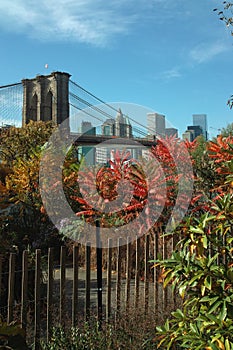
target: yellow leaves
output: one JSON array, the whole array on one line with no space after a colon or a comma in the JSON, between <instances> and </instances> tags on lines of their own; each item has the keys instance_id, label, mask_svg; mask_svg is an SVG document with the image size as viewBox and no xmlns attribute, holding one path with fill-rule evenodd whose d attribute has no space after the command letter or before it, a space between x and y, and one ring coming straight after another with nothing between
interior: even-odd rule
<instances>
[{"instance_id":1,"label":"yellow leaves","mask_svg":"<svg viewBox=\"0 0 233 350\"><path fill-rule=\"evenodd\" d=\"M196 248L196 245L194 244L190 244L190 251L191 255L195 252Z\"/></svg>"},{"instance_id":2,"label":"yellow leaves","mask_svg":"<svg viewBox=\"0 0 233 350\"><path fill-rule=\"evenodd\" d=\"M228 337L225 338L224 336L219 333L217 333L216 336L213 337L211 342L213 345L215 350L216 346L221 350L231 350L233 345L231 341L229 341ZM212 349L212 347L206 347L206 349Z\"/></svg>"},{"instance_id":3,"label":"yellow leaves","mask_svg":"<svg viewBox=\"0 0 233 350\"><path fill-rule=\"evenodd\" d=\"M31 122L25 126L21 128L17 128L13 127L5 130L1 135L0 141L0 145L3 157L3 161L4 159L11 167L14 160L19 159L28 159L36 153L44 144L49 138L54 128L51 122Z\"/></svg>"},{"instance_id":4,"label":"yellow leaves","mask_svg":"<svg viewBox=\"0 0 233 350\"><path fill-rule=\"evenodd\" d=\"M202 256L204 252L205 248L206 250L208 245L207 241L207 237L203 232L201 236L200 232L202 232L197 229L196 233L200 234L200 235L196 237L195 238L193 233L190 234L191 242L189 246L190 253L191 255L195 253L198 255L196 256Z\"/></svg>"},{"instance_id":5,"label":"yellow leaves","mask_svg":"<svg viewBox=\"0 0 233 350\"><path fill-rule=\"evenodd\" d=\"M179 293L182 299L184 299L185 295L186 287L187 289L186 285L183 285L179 287Z\"/></svg>"},{"instance_id":6,"label":"yellow leaves","mask_svg":"<svg viewBox=\"0 0 233 350\"><path fill-rule=\"evenodd\" d=\"M223 342L219 339L217 339L215 338L216 343L217 342L219 349L224 350L225 350L225 346Z\"/></svg>"},{"instance_id":7,"label":"yellow leaves","mask_svg":"<svg viewBox=\"0 0 233 350\"><path fill-rule=\"evenodd\" d=\"M28 160L24 160L20 159L14 162L11 173L6 177L6 189L11 196L14 201L19 200L25 202L30 203L34 202L34 204L38 201L39 195L38 176L39 178L39 164L40 158L34 155Z\"/></svg>"}]
</instances>

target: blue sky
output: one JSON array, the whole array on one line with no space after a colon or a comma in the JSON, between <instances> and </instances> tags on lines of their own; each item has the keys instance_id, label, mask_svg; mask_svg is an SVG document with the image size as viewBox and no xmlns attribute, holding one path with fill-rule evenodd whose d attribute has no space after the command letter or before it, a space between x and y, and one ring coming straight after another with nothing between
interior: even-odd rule
<instances>
[{"instance_id":1,"label":"blue sky","mask_svg":"<svg viewBox=\"0 0 233 350\"><path fill-rule=\"evenodd\" d=\"M172 125L178 128L181 133L185 131L187 125L192 124L192 114L203 113L207 114L210 137L215 135L221 127L233 122L233 112L226 104L229 97L233 92L232 75L233 41L230 32L218 18L213 9L221 6L221 0L111 0L107 1L101 0L10 0L12 1L0 0L0 30L1 64L0 85L18 82L23 78L31 78L38 74L48 74L52 71L64 71L70 73L73 80L105 101L110 102L120 101L141 105L165 115ZM145 123L145 115L138 119L141 123ZM48 69L44 68L48 63Z\"/></svg>"}]
</instances>

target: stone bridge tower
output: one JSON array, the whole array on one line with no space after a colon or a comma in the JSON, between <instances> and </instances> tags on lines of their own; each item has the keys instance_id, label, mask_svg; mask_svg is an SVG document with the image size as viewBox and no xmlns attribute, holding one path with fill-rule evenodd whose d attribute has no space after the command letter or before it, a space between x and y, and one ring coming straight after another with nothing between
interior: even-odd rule
<instances>
[{"instance_id":1,"label":"stone bridge tower","mask_svg":"<svg viewBox=\"0 0 233 350\"><path fill-rule=\"evenodd\" d=\"M23 97L23 102L22 125L26 125L30 120L37 121L53 121L56 126L67 120L67 127L69 127L69 82L70 74L62 72L54 72L49 75L38 75L32 79L26 79L22 80L24 90Z\"/></svg>"}]
</instances>

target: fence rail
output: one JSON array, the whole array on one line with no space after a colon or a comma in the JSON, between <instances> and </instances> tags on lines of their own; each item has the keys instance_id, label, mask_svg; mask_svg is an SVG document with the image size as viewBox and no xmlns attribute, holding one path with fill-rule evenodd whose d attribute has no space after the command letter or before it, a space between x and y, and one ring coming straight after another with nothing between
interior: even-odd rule
<instances>
[{"instance_id":1,"label":"fence rail","mask_svg":"<svg viewBox=\"0 0 233 350\"><path fill-rule=\"evenodd\" d=\"M163 290L161 282L161 275L158 267L151 268L153 264L148 262L160 256L166 258L174 246L173 237L169 240L163 237L159 231L137 239L133 242L128 241L126 246L122 246L120 238L116 248L112 247L111 239L109 239L108 248L102 249L106 257L105 269L101 278L101 293L97 279L96 266L92 266L91 259L95 251L89 243L85 248L85 265L80 267L80 246L73 246L71 266L67 267L67 256L65 247L61 247L59 266L55 266L53 248L49 248L46 263L42 263L41 250L37 249L33 263L29 257L28 251L24 251L21 257L14 253L10 254L7 264L3 265L4 257L0 255L0 315L9 323L14 320L19 321L34 344L34 348L39 349L40 338L50 340L52 327L59 324L65 326L69 323L74 326L82 320L88 320L92 315L107 322L117 318L123 311L127 316L129 309L141 308L147 314L149 309L154 311L155 319L158 315L175 306L175 297L170 290ZM113 265L117 267L113 272Z\"/></svg>"}]
</instances>

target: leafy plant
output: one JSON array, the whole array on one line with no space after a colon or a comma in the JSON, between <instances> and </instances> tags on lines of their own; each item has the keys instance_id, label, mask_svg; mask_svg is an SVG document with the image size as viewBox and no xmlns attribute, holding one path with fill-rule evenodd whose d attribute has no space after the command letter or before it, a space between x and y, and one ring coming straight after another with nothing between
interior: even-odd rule
<instances>
[{"instance_id":1,"label":"leafy plant","mask_svg":"<svg viewBox=\"0 0 233 350\"><path fill-rule=\"evenodd\" d=\"M42 350L58 350L62 349L71 350L111 350L115 349L120 350L120 349L139 350L151 350L155 348L154 337L153 338L154 326L150 319L149 321L141 315L139 321L134 313L131 320L122 316L122 321L119 321L117 325L105 324L100 328L96 320L90 320L90 322L78 327L73 327L65 329L58 327L53 329L51 340L47 344L44 340L41 345ZM140 321L141 331L142 332L138 332L138 327Z\"/></svg>"},{"instance_id":2,"label":"leafy plant","mask_svg":"<svg viewBox=\"0 0 233 350\"><path fill-rule=\"evenodd\" d=\"M32 248L38 247L47 249L48 245L59 241L57 238L57 231L51 223L46 213L43 209L39 186L39 170L41 155L44 146L54 129L52 123L48 122L32 122L21 128L14 127L1 131L0 138L0 157L3 162L0 169L0 186L1 194L0 205L1 215L0 224L1 252L6 252L10 250L10 246L14 245L17 246L20 252L28 247ZM53 237L56 236L56 241Z\"/></svg>"},{"instance_id":3,"label":"leafy plant","mask_svg":"<svg viewBox=\"0 0 233 350\"><path fill-rule=\"evenodd\" d=\"M22 329L20 325L14 322L10 324L5 323L7 322L0 321L0 350L8 349L15 350L27 350L29 349L26 343L25 338L25 333L23 329Z\"/></svg>"},{"instance_id":4,"label":"leafy plant","mask_svg":"<svg viewBox=\"0 0 233 350\"><path fill-rule=\"evenodd\" d=\"M0 156L1 160L5 162L9 167L17 159L23 159L25 160L31 157L34 152L40 150L43 145L47 142L51 134L55 128L51 122L36 122L31 121L25 126L20 128L14 127L6 129L2 129L0 133Z\"/></svg>"},{"instance_id":5,"label":"leafy plant","mask_svg":"<svg viewBox=\"0 0 233 350\"><path fill-rule=\"evenodd\" d=\"M60 327L53 329L53 334L50 342L46 344L47 343L42 343L42 350L58 350L62 349L71 350L75 349L84 350L89 349L87 350L104 349L112 349L111 328L112 327L108 327L105 332L101 332L97 324L91 327L86 323L83 330L78 328L72 327L67 331L66 331Z\"/></svg>"},{"instance_id":6,"label":"leafy plant","mask_svg":"<svg viewBox=\"0 0 233 350\"><path fill-rule=\"evenodd\" d=\"M232 175L232 162L233 156L232 147L233 137L224 138L220 137L215 142L211 142L208 146L209 153L216 171L220 175L215 185L215 198L209 202L207 212L198 215L190 215L176 232L181 238L177 245L175 250L170 258L163 261L158 260L156 264L161 266L164 283L164 287L171 283L173 289L177 290L183 300L183 307L175 311L163 326L157 327L157 347L165 349L181 348L196 349L233 349L233 343L233 239L232 235L233 219L233 196L231 179Z\"/></svg>"},{"instance_id":7,"label":"leafy plant","mask_svg":"<svg viewBox=\"0 0 233 350\"><path fill-rule=\"evenodd\" d=\"M139 212L143 209L147 199L147 186L144 173L139 163L134 160L128 161L129 154L127 153L116 152L114 161L109 161L109 166L105 166L101 168L83 168L78 175L79 179L83 184L81 189L82 193L78 193L78 195L72 196L73 201L78 202L81 210L78 211L76 215L83 217L89 222L93 222L98 219L103 227L119 226L128 222L137 217ZM110 202L114 201L118 196L119 186L124 186L122 191L120 190L122 196L120 205L116 201L116 207L108 213L108 209L105 215L101 214L106 208ZM131 186L133 189L133 195L131 199ZM83 195L85 195L85 199L83 199ZM94 208L101 208L98 210Z\"/></svg>"}]
</instances>

